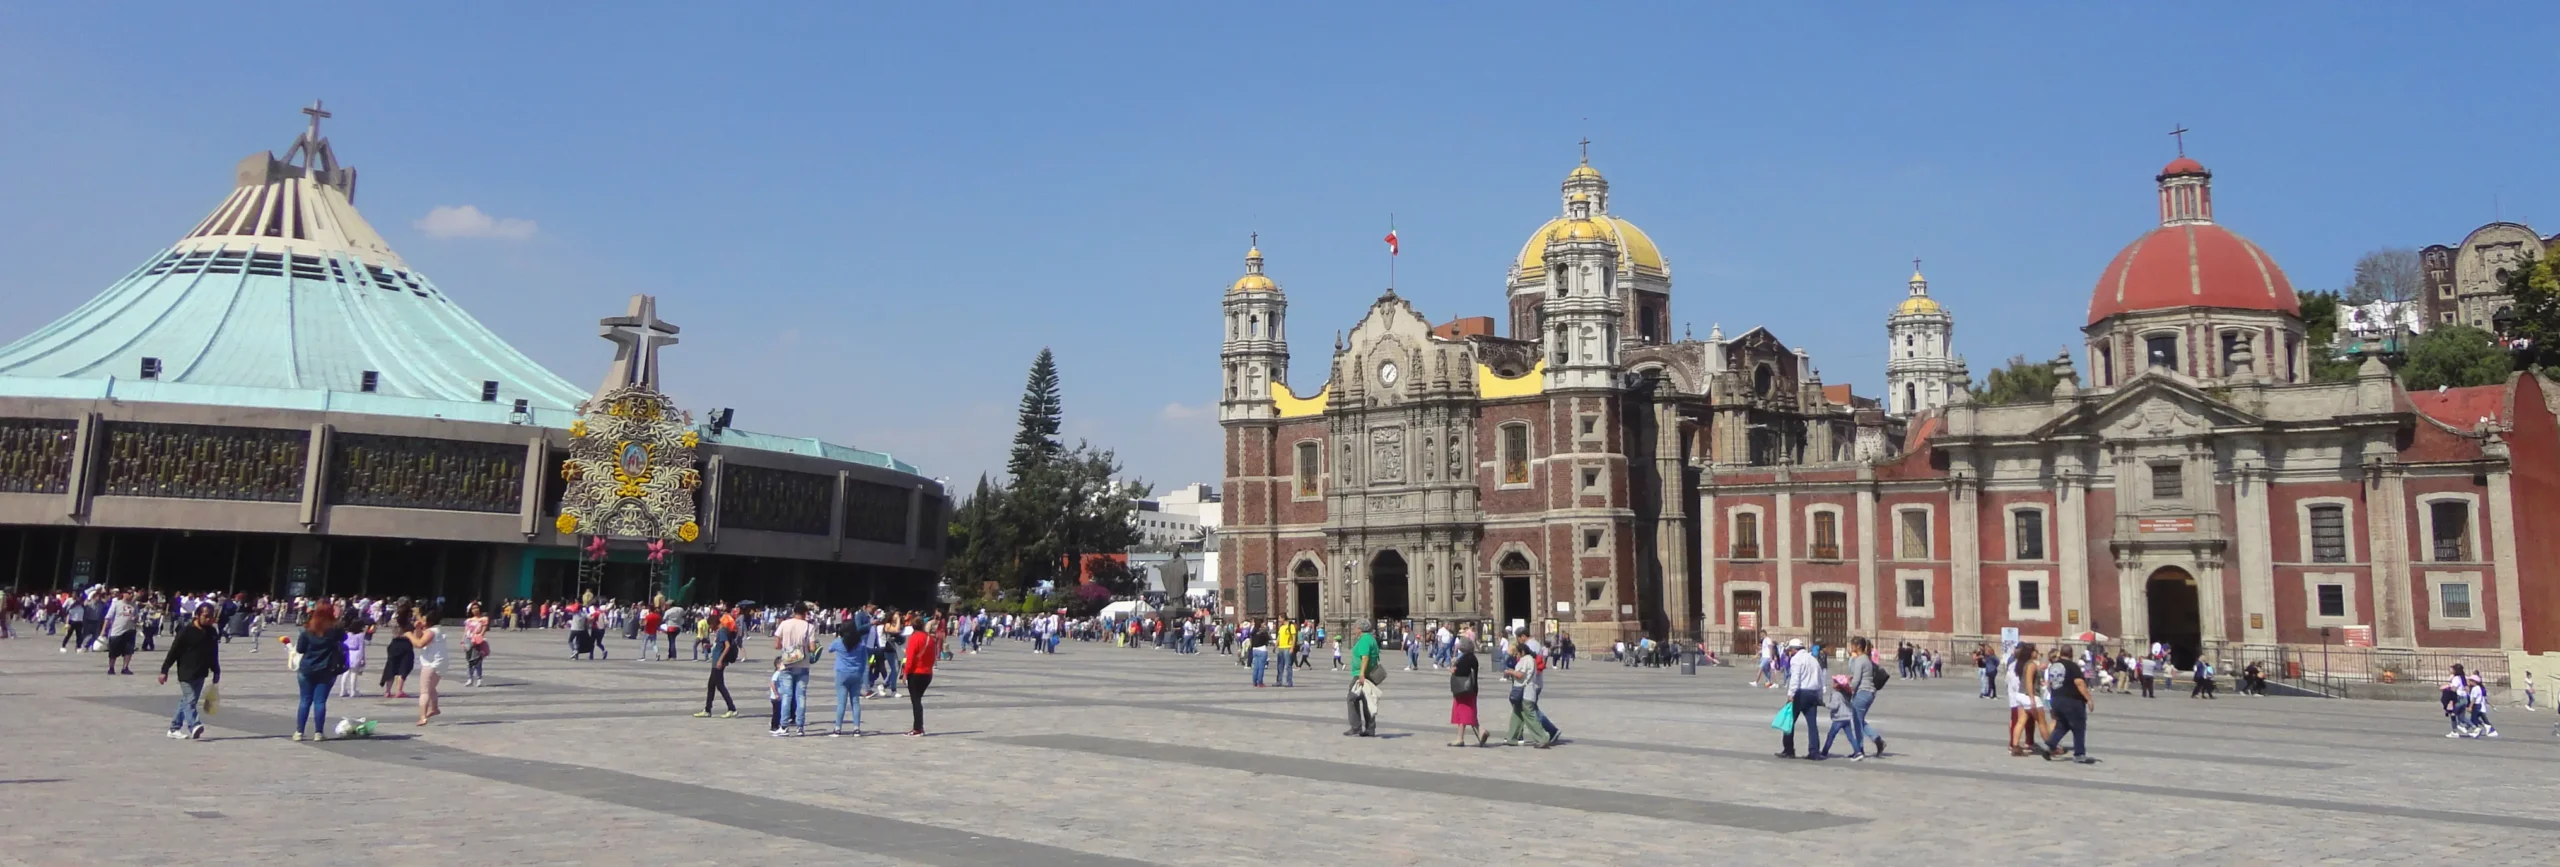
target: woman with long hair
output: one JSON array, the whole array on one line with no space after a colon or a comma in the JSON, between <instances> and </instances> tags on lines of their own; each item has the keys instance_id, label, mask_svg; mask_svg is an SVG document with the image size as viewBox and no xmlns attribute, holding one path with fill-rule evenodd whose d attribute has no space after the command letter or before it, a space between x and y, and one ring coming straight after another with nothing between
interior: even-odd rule
<instances>
[{"instance_id":1,"label":"woman with long hair","mask_svg":"<svg viewBox=\"0 0 2560 867\"><path fill-rule=\"evenodd\" d=\"M437 692L441 667L448 657L442 632L439 628L440 612L430 609L417 614L411 631L405 636L414 648L415 663L420 682L418 726L425 726L430 718L441 713Z\"/></svg>"},{"instance_id":2,"label":"woman with long hair","mask_svg":"<svg viewBox=\"0 0 2560 867\"><path fill-rule=\"evenodd\" d=\"M910 613L907 617L909 633L906 637L902 670L907 680L912 713L909 737L920 737L925 734L923 724L923 703L925 692L934 679L934 665L939 657L942 640L940 623L920 620L918 615Z\"/></svg>"},{"instance_id":3,"label":"woman with long hair","mask_svg":"<svg viewBox=\"0 0 2560 867\"><path fill-rule=\"evenodd\" d=\"M404 604L398 608L394 617L395 635L388 645L384 659L384 666L378 684L383 690L383 699L409 698L406 688L409 675L413 673L415 662L415 643L410 637L419 622L415 606Z\"/></svg>"},{"instance_id":4,"label":"woman with long hair","mask_svg":"<svg viewBox=\"0 0 2560 867\"><path fill-rule=\"evenodd\" d=\"M2001 685L2005 691L2010 713L2010 730L2009 749L2013 758L2031 755L2027 748L2035 739L2036 703L2033 690L2037 687L2041 673L2034 644L2022 643L2012 649L2000 676Z\"/></svg>"},{"instance_id":5,"label":"woman with long hair","mask_svg":"<svg viewBox=\"0 0 2560 867\"><path fill-rule=\"evenodd\" d=\"M467 669L466 687L476 687L483 686L483 662L490 653L486 635L492 621L485 613L480 602L475 601L469 604L464 624L465 654Z\"/></svg>"},{"instance_id":6,"label":"woman with long hair","mask_svg":"<svg viewBox=\"0 0 2560 867\"><path fill-rule=\"evenodd\" d=\"M307 725L315 740L324 738L327 730L326 705L332 685L346 666L343 644L347 636L339 627L334 606L324 603L313 607L292 645L294 652L299 655L297 672L298 694L294 740L301 741Z\"/></svg>"}]
</instances>

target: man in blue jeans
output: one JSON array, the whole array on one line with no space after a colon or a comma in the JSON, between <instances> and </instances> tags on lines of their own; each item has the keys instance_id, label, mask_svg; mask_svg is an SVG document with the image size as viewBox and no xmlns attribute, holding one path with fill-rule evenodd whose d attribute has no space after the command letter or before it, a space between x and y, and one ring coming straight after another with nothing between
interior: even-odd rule
<instances>
[{"instance_id":1,"label":"man in blue jeans","mask_svg":"<svg viewBox=\"0 0 2560 867\"><path fill-rule=\"evenodd\" d=\"M1822 662L1816 653L1806 647L1803 639L1790 639L1785 646L1789 653L1784 664L1784 679L1796 717L1806 730L1807 748L1802 757L1808 759L1820 759L1818 718L1822 704L1820 690L1828 688L1828 679ZM1776 755L1781 758L1798 758L1795 748L1795 726L1790 725L1782 736L1782 751Z\"/></svg>"},{"instance_id":2,"label":"man in blue jeans","mask_svg":"<svg viewBox=\"0 0 2560 867\"><path fill-rule=\"evenodd\" d=\"M2085 740L2087 717L2094 700L2087 685L2084 672L2077 662L2066 652L2053 664L2062 668L2062 680L2052 689L2049 709L2053 720L2053 730L2038 752L2048 762L2053 759L2063 736L2067 731L2071 736L2073 748L2072 761L2082 764L2093 764L2097 762L2085 754Z\"/></svg>"}]
</instances>

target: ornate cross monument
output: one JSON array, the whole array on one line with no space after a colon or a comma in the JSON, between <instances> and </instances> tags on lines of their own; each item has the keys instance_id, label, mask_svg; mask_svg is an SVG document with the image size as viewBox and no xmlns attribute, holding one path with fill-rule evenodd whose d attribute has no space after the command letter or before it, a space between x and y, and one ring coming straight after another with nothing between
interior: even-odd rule
<instances>
[{"instance_id":1,"label":"ornate cross monument","mask_svg":"<svg viewBox=\"0 0 2560 867\"><path fill-rule=\"evenodd\" d=\"M632 295L626 315L600 319L600 336L617 344L616 357L605 381L597 393L598 398L622 388L636 386L656 392L659 387L657 349L679 343L679 327L656 318L654 295Z\"/></svg>"}]
</instances>

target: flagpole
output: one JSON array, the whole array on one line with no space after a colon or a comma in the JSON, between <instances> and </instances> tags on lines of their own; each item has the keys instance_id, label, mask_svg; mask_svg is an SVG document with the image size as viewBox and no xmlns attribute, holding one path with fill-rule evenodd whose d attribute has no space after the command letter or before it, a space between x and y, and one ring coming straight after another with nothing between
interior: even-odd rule
<instances>
[{"instance_id":1,"label":"flagpole","mask_svg":"<svg viewBox=\"0 0 2560 867\"><path fill-rule=\"evenodd\" d=\"M1399 244L1390 244L1390 284L1388 288L1391 293L1396 288L1396 269L1400 242L1399 238ZM1393 214L1390 213L1390 237L1396 236L1396 232Z\"/></svg>"}]
</instances>

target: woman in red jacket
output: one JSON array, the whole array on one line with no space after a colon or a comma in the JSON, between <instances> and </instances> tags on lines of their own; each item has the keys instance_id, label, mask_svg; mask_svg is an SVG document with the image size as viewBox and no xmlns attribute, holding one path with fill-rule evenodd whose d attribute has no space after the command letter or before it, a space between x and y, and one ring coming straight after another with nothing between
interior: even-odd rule
<instances>
[{"instance_id":1,"label":"woman in red jacket","mask_svg":"<svg viewBox=\"0 0 2560 867\"><path fill-rule=\"evenodd\" d=\"M907 630L902 671L908 680L912 712L912 726L907 736L918 737L923 735L923 697L932 680L934 665L940 654L941 639L938 634L938 622L920 620L917 615L910 614L907 619Z\"/></svg>"}]
</instances>

